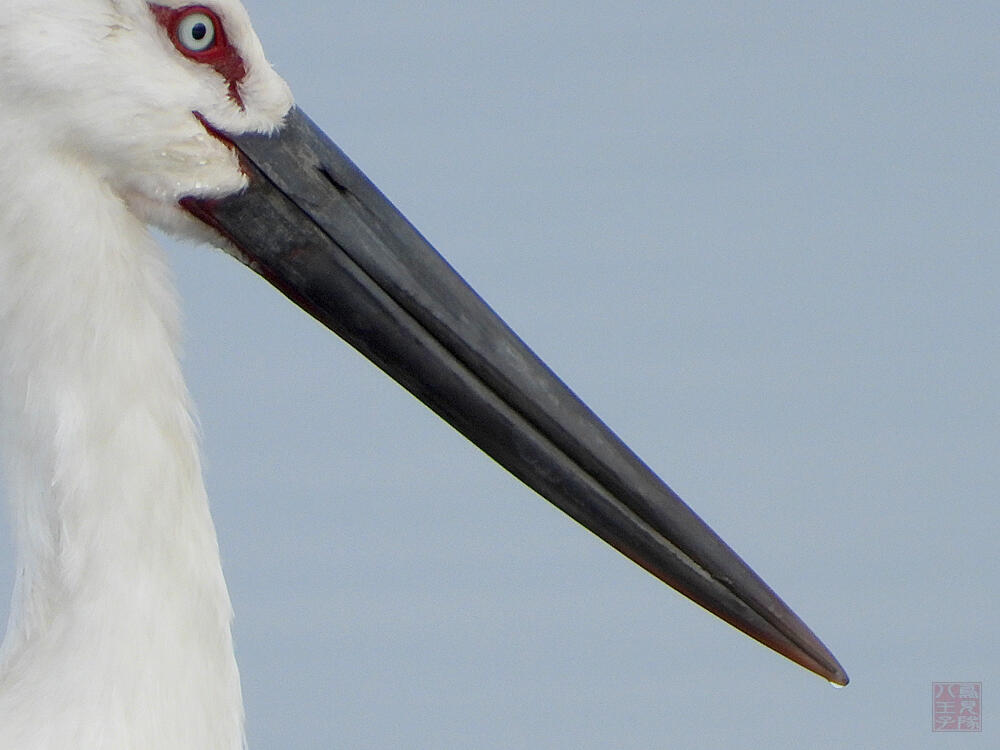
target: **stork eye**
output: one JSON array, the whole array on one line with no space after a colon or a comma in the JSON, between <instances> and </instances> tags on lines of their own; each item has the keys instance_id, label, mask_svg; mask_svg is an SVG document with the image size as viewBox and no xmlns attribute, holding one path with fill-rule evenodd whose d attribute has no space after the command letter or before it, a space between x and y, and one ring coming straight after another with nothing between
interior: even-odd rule
<instances>
[{"instance_id":1,"label":"stork eye","mask_svg":"<svg viewBox=\"0 0 1000 750\"><path fill-rule=\"evenodd\" d=\"M187 50L194 53L201 53L209 50L214 46L216 39L216 33L215 20L205 12L195 11L182 16L177 24L176 33L177 41Z\"/></svg>"},{"instance_id":2,"label":"stork eye","mask_svg":"<svg viewBox=\"0 0 1000 750\"><path fill-rule=\"evenodd\" d=\"M214 11L204 5L195 5L179 8L172 8L149 2L149 7L158 24L165 30L175 48L191 61L212 66L228 82L230 96L238 106L243 107L239 86L248 73L237 48L230 44L222 21Z\"/></svg>"}]
</instances>

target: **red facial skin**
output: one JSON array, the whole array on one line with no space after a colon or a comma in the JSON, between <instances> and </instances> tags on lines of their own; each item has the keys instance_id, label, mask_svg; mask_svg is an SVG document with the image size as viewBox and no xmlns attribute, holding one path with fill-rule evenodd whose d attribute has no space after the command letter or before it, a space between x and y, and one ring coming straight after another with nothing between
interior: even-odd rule
<instances>
[{"instance_id":1,"label":"red facial skin","mask_svg":"<svg viewBox=\"0 0 1000 750\"><path fill-rule=\"evenodd\" d=\"M241 109L245 109L239 90L238 84L245 78L247 71L239 52L228 41L223 24L216 13L209 8L197 4L176 9L150 3L149 8L159 23L167 32L176 49L187 58L200 63L211 65L228 83L230 96ZM215 38L213 44L208 48L199 52L191 51L181 43L177 33L179 24L184 18L193 13L203 13L213 21L215 29Z\"/></svg>"}]
</instances>

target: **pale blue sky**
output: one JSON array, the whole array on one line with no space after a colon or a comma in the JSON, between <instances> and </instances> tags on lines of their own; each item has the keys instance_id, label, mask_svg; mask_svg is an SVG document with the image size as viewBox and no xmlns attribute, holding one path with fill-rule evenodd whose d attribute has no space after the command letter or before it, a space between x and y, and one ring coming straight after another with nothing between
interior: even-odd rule
<instances>
[{"instance_id":1,"label":"pale blue sky","mask_svg":"<svg viewBox=\"0 0 1000 750\"><path fill-rule=\"evenodd\" d=\"M998 746L997 540L1000 535L1000 212L998 5L985 2L698 3L648 2L248 2L259 35L301 104L542 357L798 611L845 665L853 684L839 691L746 638L664 587L512 479L367 362L227 256L170 243L188 322L186 369L204 424L207 478L234 604L251 748L358 749L982 748ZM987 710L981 735L930 734L931 681L981 681Z\"/></svg>"}]
</instances>

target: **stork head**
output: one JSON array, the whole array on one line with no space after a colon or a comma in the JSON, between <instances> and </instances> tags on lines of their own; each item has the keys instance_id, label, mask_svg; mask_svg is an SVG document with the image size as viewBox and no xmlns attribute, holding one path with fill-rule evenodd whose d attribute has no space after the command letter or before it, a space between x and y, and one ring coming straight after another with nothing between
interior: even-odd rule
<instances>
[{"instance_id":1,"label":"stork head","mask_svg":"<svg viewBox=\"0 0 1000 750\"><path fill-rule=\"evenodd\" d=\"M63 157L77 159L83 168L95 170L141 219L175 232L203 231L177 204L183 196L213 197L236 192L247 184L234 151L214 132L275 131L292 105L291 91L269 64L243 5L236 0L8 0L0 29L0 115L21 140L27 136Z\"/></svg>"},{"instance_id":2,"label":"stork head","mask_svg":"<svg viewBox=\"0 0 1000 750\"><path fill-rule=\"evenodd\" d=\"M0 27L0 140L0 153L12 159L15 150L29 143L92 172L141 219L174 231L211 237L359 350L525 483L658 577L756 639L832 681L844 684L848 678L833 656L798 617L532 353L350 161L292 102L287 86L269 67L243 7L234 0L8 0Z\"/></svg>"}]
</instances>

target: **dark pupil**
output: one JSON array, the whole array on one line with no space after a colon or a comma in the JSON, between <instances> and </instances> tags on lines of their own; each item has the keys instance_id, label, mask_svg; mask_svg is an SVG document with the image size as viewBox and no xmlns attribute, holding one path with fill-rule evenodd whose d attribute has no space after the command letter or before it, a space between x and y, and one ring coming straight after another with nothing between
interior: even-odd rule
<instances>
[{"instance_id":1,"label":"dark pupil","mask_svg":"<svg viewBox=\"0 0 1000 750\"><path fill-rule=\"evenodd\" d=\"M208 32L207 26L203 23L199 23L192 27L192 34L193 38L197 41L201 41L207 36Z\"/></svg>"}]
</instances>

